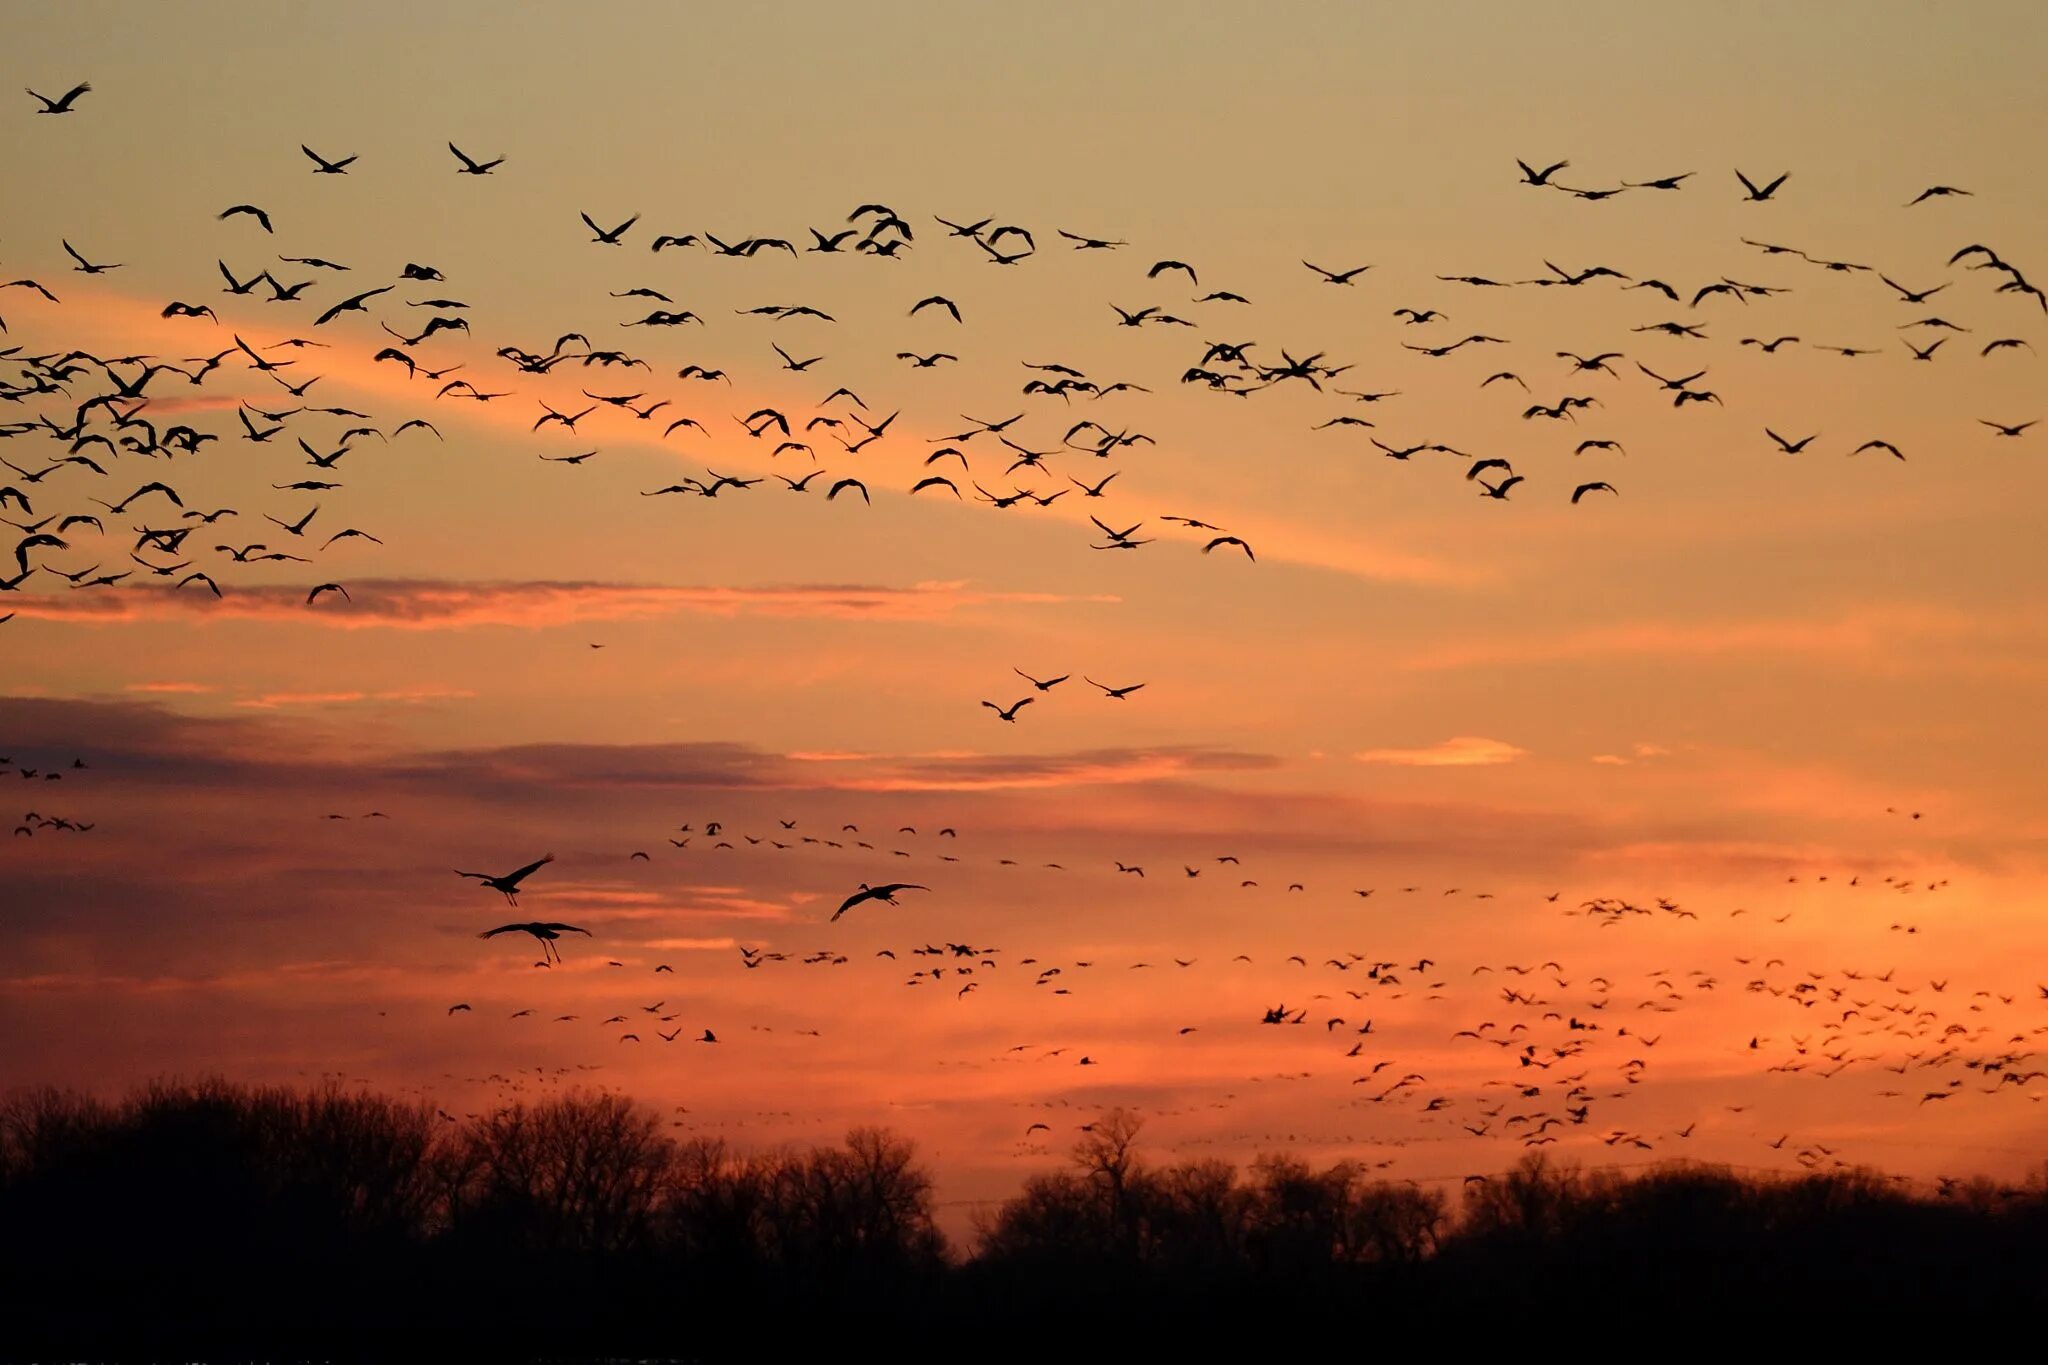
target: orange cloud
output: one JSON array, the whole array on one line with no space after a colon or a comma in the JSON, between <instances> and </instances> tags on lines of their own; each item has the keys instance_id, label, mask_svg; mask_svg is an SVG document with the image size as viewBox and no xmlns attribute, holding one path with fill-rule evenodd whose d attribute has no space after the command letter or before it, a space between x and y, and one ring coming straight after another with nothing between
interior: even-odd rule
<instances>
[{"instance_id":1,"label":"orange cloud","mask_svg":"<svg viewBox=\"0 0 2048 1365\"><path fill-rule=\"evenodd\" d=\"M1503 741L1475 736L1457 736L1433 745L1414 748L1386 748L1363 751L1353 756L1364 763L1417 767L1489 766L1508 763L1525 756L1526 750Z\"/></svg>"},{"instance_id":2,"label":"orange cloud","mask_svg":"<svg viewBox=\"0 0 2048 1365\"><path fill-rule=\"evenodd\" d=\"M267 710L300 706L338 705L365 702L379 702L417 704L430 701L474 698L476 694L473 690L430 688L424 687L373 692L349 691L294 693L270 693L239 701L234 704L241 708Z\"/></svg>"},{"instance_id":3,"label":"orange cloud","mask_svg":"<svg viewBox=\"0 0 2048 1365\"><path fill-rule=\"evenodd\" d=\"M157 695L203 695L217 692L218 688L208 684L174 681L144 681L125 685L122 690L129 693Z\"/></svg>"},{"instance_id":4,"label":"orange cloud","mask_svg":"<svg viewBox=\"0 0 2048 1365\"><path fill-rule=\"evenodd\" d=\"M169 619L224 620L274 620L339 629L439 630L486 627L541 629L600 621L644 620L685 614L882 621L932 621L971 608L996 605L1114 604L1122 600L1114 594L1076 595L984 589L961 582L931 582L902 587L866 585L673 586L578 582L472 582L372 579L349 584L350 601L327 598L316 608L307 605L303 588L281 585L237 589L218 599L208 592L143 586L103 592L24 597L12 605L26 618L100 625Z\"/></svg>"}]
</instances>

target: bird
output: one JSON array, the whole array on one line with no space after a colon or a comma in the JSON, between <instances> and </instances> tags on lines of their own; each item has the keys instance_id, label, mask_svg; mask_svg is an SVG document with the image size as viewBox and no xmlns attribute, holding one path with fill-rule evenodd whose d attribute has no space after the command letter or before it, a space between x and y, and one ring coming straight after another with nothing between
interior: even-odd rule
<instances>
[{"instance_id":1,"label":"bird","mask_svg":"<svg viewBox=\"0 0 2048 1365\"><path fill-rule=\"evenodd\" d=\"M488 939L504 933L526 933L542 943L545 958L558 961L561 957L556 942L563 933L573 932L590 936L590 931L578 926L557 922L528 922L505 924L482 932L477 936L482 939Z\"/></svg>"},{"instance_id":2,"label":"bird","mask_svg":"<svg viewBox=\"0 0 2048 1365\"><path fill-rule=\"evenodd\" d=\"M1925 189L1908 202L1905 207L1915 206L1931 198L1957 196L1969 197L1973 192L1945 185L1935 185Z\"/></svg>"},{"instance_id":3,"label":"bird","mask_svg":"<svg viewBox=\"0 0 2048 1365\"><path fill-rule=\"evenodd\" d=\"M266 233L275 233L269 214L261 208L250 204L238 204L224 210L216 216L220 222L234 216L244 215L253 217Z\"/></svg>"},{"instance_id":4,"label":"bird","mask_svg":"<svg viewBox=\"0 0 2048 1365\"><path fill-rule=\"evenodd\" d=\"M1540 170L1533 168L1526 162L1517 159L1516 163L1522 173L1523 178L1520 183L1531 186L1546 187L1550 185L1551 179L1558 171L1569 168L1571 162L1562 160Z\"/></svg>"},{"instance_id":5,"label":"bird","mask_svg":"<svg viewBox=\"0 0 2048 1365\"><path fill-rule=\"evenodd\" d=\"M1757 184L1738 169L1735 173L1746 192L1745 202L1764 202L1770 200L1789 177L1789 172L1783 173L1760 188Z\"/></svg>"},{"instance_id":6,"label":"bird","mask_svg":"<svg viewBox=\"0 0 2048 1365\"><path fill-rule=\"evenodd\" d=\"M359 311L368 312L364 305L371 299L393 290L396 286L387 285L365 291L345 299L333 305L316 318L315 326L326 325L344 312Z\"/></svg>"},{"instance_id":7,"label":"bird","mask_svg":"<svg viewBox=\"0 0 2048 1365\"><path fill-rule=\"evenodd\" d=\"M315 174L335 175L346 174L348 166L355 162L359 157L353 155L333 161L323 157L302 143L301 149L305 156L315 163Z\"/></svg>"},{"instance_id":8,"label":"bird","mask_svg":"<svg viewBox=\"0 0 2048 1365\"><path fill-rule=\"evenodd\" d=\"M79 97L92 91L93 87L89 82L81 82L57 99L53 100L30 89L26 92L43 106L35 112L47 115L69 114L75 111L75 103Z\"/></svg>"},{"instance_id":9,"label":"bird","mask_svg":"<svg viewBox=\"0 0 2048 1365\"><path fill-rule=\"evenodd\" d=\"M1210 540L1202 548L1202 553L1207 554L1222 546L1235 546L1242 550L1247 559L1256 562L1256 558L1250 546L1243 540L1235 536L1225 535Z\"/></svg>"},{"instance_id":10,"label":"bird","mask_svg":"<svg viewBox=\"0 0 2048 1365\"><path fill-rule=\"evenodd\" d=\"M123 268L118 264L102 264L91 262L71 245L66 239L60 243L65 253L76 262L74 269L77 273L92 275L104 274L112 270Z\"/></svg>"},{"instance_id":11,"label":"bird","mask_svg":"<svg viewBox=\"0 0 2048 1365\"><path fill-rule=\"evenodd\" d=\"M520 885L525 879L541 868L555 861L555 855L550 853L507 874L495 875L457 870L456 876L479 881L483 886L501 893L509 905L518 906L517 896Z\"/></svg>"},{"instance_id":12,"label":"bird","mask_svg":"<svg viewBox=\"0 0 2048 1365\"><path fill-rule=\"evenodd\" d=\"M1017 712L1023 707L1032 703L1036 699L1032 697L1026 697L1015 702L1006 708L996 703L984 700L981 705L996 712L999 719L1005 722L1015 723Z\"/></svg>"},{"instance_id":13,"label":"bird","mask_svg":"<svg viewBox=\"0 0 2048 1365\"><path fill-rule=\"evenodd\" d=\"M1133 693L1143 688L1148 684L1142 683L1117 687L1111 687L1100 683L1091 678L1084 677L1084 681L1088 682L1104 692L1107 698L1115 700L1123 700Z\"/></svg>"},{"instance_id":14,"label":"bird","mask_svg":"<svg viewBox=\"0 0 2048 1365\"><path fill-rule=\"evenodd\" d=\"M1574 490L1571 496L1572 505L1577 505L1584 496L1590 492L1603 491L1614 493L1619 493L1611 484L1603 481L1596 481L1578 485Z\"/></svg>"},{"instance_id":15,"label":"bird","mask_svg":"<svg viewBox=\"0 0 2048 1365\"><path fill-rule=\"evenodd\" d=\"M899 893L909 890L927 890L931 888L920 884L900 883L871 886L863 882L856 891L845 899L831 917L831 921L836 921L848 911L865 902L872 901L885 904L894 905L898 903L895 898Z\"/></svg>"},{"instance_id":16,"label":"bird","mask_svg":"<svg viewBox=\"0 0 2048 1365\"><path fill-rule=\"evenodd\" d=\"M592 239L593 243L615 246L623 245L621 239L624 233L639 221L637 214L610 230L603 229L585 213L580 213L581 219L594 235Z\"/></svg>"},{"instance_id":17,"label":"bird","mask_svg":"<svg viewBox=\"0 0 2048 1365\"><path fill-rule=\"evenodd\" d=\"M451 141L447 145L449 150L461 164L456 173L477 176L488 175L506 159L502 156L492 160L480 162L467 155Z\"/></svg>"}]
</instances>

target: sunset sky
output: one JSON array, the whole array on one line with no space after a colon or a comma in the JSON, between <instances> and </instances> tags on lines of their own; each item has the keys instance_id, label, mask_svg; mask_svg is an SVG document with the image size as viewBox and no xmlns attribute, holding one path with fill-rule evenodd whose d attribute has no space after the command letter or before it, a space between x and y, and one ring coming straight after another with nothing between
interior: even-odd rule
<instances>
[{"instance_id":1,"label":"sunset sky","mask_svg":"<svg viewBox=\"0 0 2048 1365\"><path fill-rule=\"evenodd\" d=\"M10 522L92 512L1 605L0 747L16 810L93 825L14 835L0 852L0 1083L118 1088L160 1073L349 1078L432 1095L452 1112L574 1084L621 1088L704 1130L769 1145L881 1121L920 1139L954 1209L1009 1192L1108 1105L1142 1108L1161 1154L1352 1156L1431 1181L1509 1165L1532 1116L1595 1101L1551 1151L1592 1160L1700 1157L1774 1170L1839 1158L1912 1175L2027 1170L2046 1150L2048 1081L1998 1082L2047 1064L2048 824L2043 426L2009 439L1987 427L2048 417L2048 310L1957 250L1975 243L2048 282L2039 5L1100 5L1015 14L886 1L856 6L72 5L11 13L0 89L95 87L61 118L5 96L0 244L0 296L0 432L112 390L89 363L56 394L32 394L23 356L208 357L245 339L324 405L258 445L235 414L300 404L238 352L198 385L160 375L141 416L222 437L174 459L129 450L25 481L70 448L39 428L0 439ZM916 233L897 258L648 248L658 233L812 240L876 203ZM1232 397L1178 381L1218 341L1352 369ZM156 565L192 560L223 597L131 564L134 528L180 524L161 496L105 511L150 479L220 519ZM567 332L648 362L522 373L498 348L547 354ZM1029 228L1037 253L1006 268L934 218ZM1457 453L1387 459L1371 440L1508 460L1525 482L1492 501ZM492 925L532 918L584 925L554 969ZM1470 286L1440 276L1531 282L1598 265L1675 288ZM1028 362L1150 391L1024 396ZM453 869L503 872L552 851L513 911ZM1580 189L1696 174L1596 202L1520 183L1517 157ZM226 295L216 264L311 287L294 303ZM734 420L771 406L816 450L775 455ZM947 439L1022 413L1002 434L1048 457L1020 471L991 434L927 468ZM670 402L646 421L603 403L571 433L534 420L592 406L585 393ZM855 454L810 417L900 414ZM1456 1031L1523 1023L1547 1070ZM638 495L713 473L767 481L713 498ZM1062 440L1082 420L1151 439L1098 456ZM929 886L826 922L861 882ZM420 417L441 432L361 437L328 473L303 456ZM256 542L313 562L239 565L212 547ZM970 486L1068 494L998 512ZM1113 308L1157 307L1194 325L1119 327ZM1216 549L1163 516L1205 520L1251 545ZM343 296L392 284L368 311L313 325ZM1714 394L1680 409L1636 364ZM1564 422L1522 416L1567 394L1600 400ZM1746 203L1734 171L1787 181L1768 203ZM703 325L624 327L657 307L697 312ZM1108 552L1089 513L1152 544ZM1612 924L1580 907L1606 897L1649 908ZM1791 292L1691 300L1723 279ZM173 299L216 309L219 321L159 316ZM459 176L447 142L501 167ZM1613 376L1556 357L1614 351ZM470 329L403 342L438 314ZM1303 266L1372 269L1336 288ZM321 176L299 147L357 162ZM503 398L434 397L453 378ZM836 320L741 313L804 304ZM1078 251L1057 229L1129 245Z\"/></svg>"}]
</instances>

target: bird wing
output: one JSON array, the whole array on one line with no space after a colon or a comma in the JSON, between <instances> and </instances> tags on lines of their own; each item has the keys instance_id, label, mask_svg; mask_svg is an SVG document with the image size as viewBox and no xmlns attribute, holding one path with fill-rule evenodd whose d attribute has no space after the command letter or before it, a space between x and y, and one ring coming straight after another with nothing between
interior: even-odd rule
<instances>
[{"instance_id":1,"label":"bird wing","mask_svg":"<svg viewBox=\"0 0 2048 1365\"><path fill-rule=\"evenodd\" d=\"M857 892L847 898L834 913L830 920L835 921L850 909L867 900L877 897L880 892L870 889Z\"/></svg>"},{"instance_id":2,"label":"bird wing","mask_svg":"<svg viewBox=\"0 0 2048 1365\"><path fill-rule=\"evenodd\" d=\"M551 853L518 869L500 879L508 885L515 885L523 879L555 859L555 855Z\"/></svg>"}]
</instances>

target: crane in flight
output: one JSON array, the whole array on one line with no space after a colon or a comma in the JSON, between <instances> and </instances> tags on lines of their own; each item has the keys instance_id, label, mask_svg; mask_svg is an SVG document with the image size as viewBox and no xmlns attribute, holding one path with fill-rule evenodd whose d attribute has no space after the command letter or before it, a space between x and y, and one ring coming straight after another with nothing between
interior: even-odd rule
<instances>
[{"instance_id":1,"label":"crane in flight","mask_svg":"<svg viewBox=\"0 0 2048 1365\"><path fill-rule=\"evenodd\" d=\"M510 905L517 906L517 892L522 881L542 867L556 859L551 852L542 858L506 874L495 876L487 874L457 870L456 874L460 877L479 881L483 886L501 893Z\"/></svg>"},{"instance_id":2,"label":"crane in flight","mask_svg":"<svg viewBox=\"0 0 2048 1365\"><path fill-rule=\"evenodd\" d=\"M554 942L565 932L574 932L589 935L589 931L581 927L557 922L528 922L505 924L480 933L479 938L488 939L504 933L523 932L536 938L543 945L544 959L561 960L561 955Z\"/></svg>"}]
</instances>

